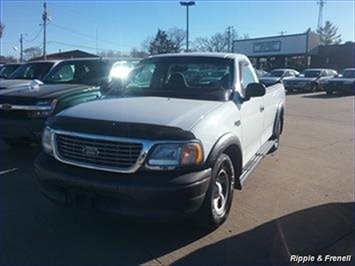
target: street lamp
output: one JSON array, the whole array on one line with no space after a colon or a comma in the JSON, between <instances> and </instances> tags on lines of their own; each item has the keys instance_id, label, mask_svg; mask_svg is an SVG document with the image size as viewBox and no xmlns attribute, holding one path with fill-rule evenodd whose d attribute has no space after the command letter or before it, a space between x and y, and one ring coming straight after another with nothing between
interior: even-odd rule
<instances>
[{"instance_id":1,"label":"street lamp","mask_svg":"<svg viewBox=\"0 0 355 266\"><path fill-rule=\"evenodd\" d=\"M189 6L191 6L195 5L195 1L188 1L186 2L180 2L181 7L182 6L185 6L186 8L186 52L190 51L189 50Z\"/></svg>"}]
</instances>

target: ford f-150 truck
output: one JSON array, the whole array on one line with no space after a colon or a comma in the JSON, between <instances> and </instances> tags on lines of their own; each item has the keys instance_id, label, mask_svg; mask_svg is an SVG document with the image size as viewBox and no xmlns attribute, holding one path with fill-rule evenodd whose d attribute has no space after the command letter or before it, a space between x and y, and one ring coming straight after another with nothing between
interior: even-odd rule
<instances>
[{"instance_id":1,"label":"ford f-150 truck","mask_svg":"<svg viewBox=\"0 0 355 266\"><path fill-rule=\"evenodd\" d=\"M120 89L120 97L89 102L67 109L48 119L42 138L43 152L35 159L34 172L44 195L53 201L117 213L123 215L161 218L194 216L201 224L214 228L224 222L231 208L234 188L240 189L250 173L264 156L278 148L280 135L282 131L285 105L285 91L281 83L266 88L260 83L248 58L239 54L188 53L155 56L142 60L132 72Z\"/></svg>"}]
</instances>

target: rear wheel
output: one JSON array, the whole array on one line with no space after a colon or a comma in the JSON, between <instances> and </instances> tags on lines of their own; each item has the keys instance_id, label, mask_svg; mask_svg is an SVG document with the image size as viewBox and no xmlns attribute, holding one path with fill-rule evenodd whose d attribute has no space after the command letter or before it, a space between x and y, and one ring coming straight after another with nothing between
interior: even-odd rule
<instances>
[{"instance_id":1,"label":"rear wheel","mask_svg":"<svg viewBox=\"0 0 355 266\"><path fill-rule=\"evenodd\" d=\"M223 153L219 157L213 167L212 172L212 177L210 185L208 191L207 191L205 200L200 210L196 215L197 221L205 227L209 229L213 229L221 225L225 221L228 216L231 206L233 197L234 179L235 179L234 172L233 164L229 156Z\"/></svg>"}]
</instances>

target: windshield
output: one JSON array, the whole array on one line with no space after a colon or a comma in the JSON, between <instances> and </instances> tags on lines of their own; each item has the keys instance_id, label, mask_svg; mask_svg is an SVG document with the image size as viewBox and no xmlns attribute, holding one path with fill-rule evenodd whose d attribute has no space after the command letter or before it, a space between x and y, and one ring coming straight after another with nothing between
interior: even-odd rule
<instances>
[{"instance_id":1,"label":"windshield","mask_svg":"<svg viewBox=\"0 0 355 266\"><path fill-rule=\"evenodd\" d=\"M229 59L221 58L189 57L167 57L165 58L155 58L142 61L130 74L129 78L121 86L120 90L124 95L145 96L157 96L168 97L185 98L219 100L224 100L226 93L232 88L233 68L233 60Z\"/></svg>"},{"instance_id":2,"label":"windshield","mask_svg":"<svg viewBox=\"0 0 355 266\"><path fill-rule=\"evenodd\" d=\"M28 63L21 66L11 75L10 74L9 78L14 79L35 79L42 80L46 74L47 74L54 64L53 62L42 62L40 63Z\"/></svg>"},{"instance_id":3,"label":"windshield","mask_svg":"<svg viewBox=\"0 0 355 266\"><path fill-rule=\"evenodd\" d=\"M270 77L281 77L283 76L285 72L281 70L273 70L275 71L271 71L269 74Z\"/></svg>"},{"instance_id":4,"label":"windshield","mask_svg":"<svg viewBox=\"0 0 355 266\"><path fill-rule=\"evenodd\" d=\"M11 65L5 65L1 68L0 75L1 78L8 78L15 70L19 68L20 65L16 65L15 64Z\"/></svg>"},{"instance_id":5,"label":"windshield","mask_svg":"<svg viewBox=\"0 0 355 266\"><path fill-rule=\"evenodd\" d=\"M108 78L110 71L112 63L106 60L96 60L88 60L66 61L62 62L55 67L48 75L44 80L44 83L51 83L58 84L62 83L73 84L96 85L100 82Z\"/></svg>"},{"instance_id":6,"label":"windshield","mask_svg":"<svg viewBox=\"0 0 355 266\"><path fill-rule=\"evenodd\" d=\"M343 78L355 78L355 70L345 70L343 73Z\"/></svg>"},{"instance_id":7,"label":"windshield","mask_svg":"<svg viewBox=\"0 0 355 266\"><path fill-rule=\"evenodd\" d=\"M304 72L304 77L319 77L320 75L320 71L318 70L308 70Z\"/></svg>"}]
</instances>

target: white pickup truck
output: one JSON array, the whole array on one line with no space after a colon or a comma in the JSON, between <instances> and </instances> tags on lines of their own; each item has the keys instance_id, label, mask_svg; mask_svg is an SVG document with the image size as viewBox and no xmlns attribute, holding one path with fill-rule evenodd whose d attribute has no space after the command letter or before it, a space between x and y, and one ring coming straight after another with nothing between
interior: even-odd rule
<instances>
[{"instance_id":1,"label":"white pickup truck","mask_svg":"<svg viewBox=\"0 0 355 266\"><path fill-rule=\"evenodd\" d=\"M263 157L278 148L280 135L282 131L285 105L285 90L281 83L266 88L260 83L248 58L239 54L192 53L188 54L172 54L155 56L142 60L131 73L127 81L116 88L119 97L84 103L66 110L48 119L42 138L43 152L35 159L34 172L44 195L55 202L66 203L127 215L161 218L178 217L194 214L200 223L215 228L226 220L231 207L234 188L240 189L248 176Z\"/></svg>"}]
</instances>

